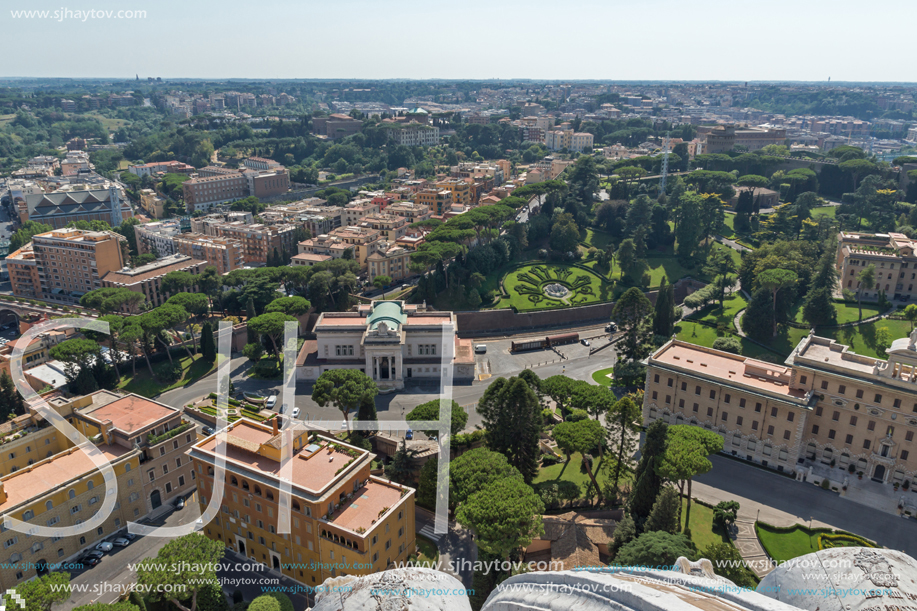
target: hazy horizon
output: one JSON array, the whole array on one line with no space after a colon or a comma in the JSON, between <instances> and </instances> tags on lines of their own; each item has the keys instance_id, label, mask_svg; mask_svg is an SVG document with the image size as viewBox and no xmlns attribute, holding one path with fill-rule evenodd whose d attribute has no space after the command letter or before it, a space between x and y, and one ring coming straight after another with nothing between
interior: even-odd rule
<instances>
[{"instance_id":1,"label":"hazy horizon","mask_svg":"<svg viewBox=\"0 0 917 611\"><path fill-rule=\"evenodd\" d=\"M24 5L10 5L0 16L9 48L27 51L0 56L0 74L17 75L2 78L63 78L130 79L136 74L174 80L434 80L568 80L702 82L771 82L840 83L905 84L901 60L911 51L904 28L896 35L891 24L908 24L917 16L916 3L897 0L865 14L852 0L840 0L829 6L778 0L762 5L742 5L721 0L700 0L689 5L668 0L649 0L639 3L612 0L601 5L581 0L560 3L507 1L496 4L475 0L460 4L405 2L381 6L364 0L339 0L333 3L292 3L280 0L266 0L254 6L232 0L223 3L162 0L157 3L101 0L85 5L20 0ZM143 18L84 18L74 12L83 11L146 11ZM13 16L14 11L52 11L50 18ZM70 11L70 17L54 18L53 11Z\"/></svg>"}]
</instances>

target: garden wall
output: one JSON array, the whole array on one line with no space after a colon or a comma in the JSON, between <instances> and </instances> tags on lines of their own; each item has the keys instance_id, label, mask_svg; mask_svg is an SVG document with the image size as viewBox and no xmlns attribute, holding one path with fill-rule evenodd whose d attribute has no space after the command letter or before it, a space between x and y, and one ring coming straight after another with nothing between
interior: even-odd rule
<instances>
[{"instance_id":1,"label":"garden wall","mask_svg":"<svg viewBox=\"0 0 917 611\"><path fill-rule=\"evenodd\" d=\"M510 309L455 312L459 337L467 337L501 335L508 336L524 332L582 326L599 323L610 320L614 302L574 307L537 310L517 313ZM680 304L686 296L704 286L702 282L688 278L675 282L675 301ZM645 294L655 304L657 291L650 291Z\"/></svg>"}]
</instances>

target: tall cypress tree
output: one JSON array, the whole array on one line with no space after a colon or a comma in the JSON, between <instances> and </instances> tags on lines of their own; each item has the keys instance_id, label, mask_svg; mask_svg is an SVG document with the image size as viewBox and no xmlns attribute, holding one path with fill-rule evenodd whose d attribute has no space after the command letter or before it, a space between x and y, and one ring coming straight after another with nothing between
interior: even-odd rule
<instances>
[{"instance_id":1,"label":"tall cypress tree","mask_svg":"<svg viewBox=\"0 0 917 611\"><path fill-rule=\"evenodd\" d=\"M629 503L629 509L639 532L643 532L643 527L651 512L664 481L657 471L657 466L665 454L667 438L667 424L661 420L656 420L648 427L644 445L641 449L641 459L635 474L635 485Z\"/></svg>"},{"instance_id":2,"label":"tall cypress tree","mask_svg":"<svg viewBox=\"0 0 917 611\"><path fill-rule=\"evenodd\" d=\"M655 307L653 325L654 334L668 337L672 335L674 331L675 317L674 286L667 284L666 278L663 277L657 296Z\"/></svg>"},{"instance_id":3,"label":"tall cypress tree","mask_svg":"<svg viewBox=\"0 0 917 611\"><path fill-rule=\"evenodd\" d=\"M201 332L201 352L203 360L210 363L216 362L216 349L213 331L212 324L208 321L203 324Z\"/></svg>"}]
</instances>

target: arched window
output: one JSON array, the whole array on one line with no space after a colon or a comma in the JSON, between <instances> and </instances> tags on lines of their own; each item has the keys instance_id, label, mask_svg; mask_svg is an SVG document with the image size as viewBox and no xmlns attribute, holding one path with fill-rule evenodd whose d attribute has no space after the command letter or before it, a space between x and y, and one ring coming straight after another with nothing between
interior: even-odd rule
<instances>
[{"instance_id":1,"label":"arched window","mask_svg":"<svg viewBox=\"0 0 917 611\"><path fill-rule=\"evenodd\" d=\"M266 498L269 500L273 501L274 500L274 496L272 492L269 490L267 490L266 494Z\"/></svg>"},{"instance_id":2,"label":"arched window","mask_svg":"<svg viewBox=\"0 0 917 611\"><path fill-rule=\"evenodd\" d=\"M126 463L125 468L125 472L127 472L131 471L131 465L130 463Z\"/></svg>"},{"instance_id":3,"label":"arched window","mask_svg":"<svg viewBox=\"0 0 917 611\"><path fill-rule=\"evenodd\" d=\"M238 481L235 476L231 476L231 480L230 481L231 485L236 486L238 486Z\"/></svg>"},{"instance_id":4,"label":"arched window","mask_svg":"<svg viewBox=\"0 0 917 611\"><path fill-rule=\"evenodd\" d=\"M68 495L70 499L74 499L76 497L76 493L75 490L71 489L68 493Z\"/></svg>"},{"instance_id":5,"label":"arched window","mask_svg":"<svg viewBox=\"0 0 917 611\"><path fill-rule=\"evenodd\" d=\"M250 489L249 483L245 480L242 480L242 489L245 491L249 491Z\"/></svg>"},{"instance_id":6,"label":"arched window","mask_svg":"<svg viewBox=\"0 0 917 611\"><path fill-rule=\"evenodd\" d=\"M85 545L86 541L85 537L83 536L81 536L79 540L80 544L81 545Z\"/></svg>"},{"instance_id":7,"label":"arched window","mask_svg":"<svg viewBox=\"0 0 917 611\"><path fill-rule=\"evenodd\" d=\"M209 467L208 465L208 475L212 476L214 475L214 471L213 467Z\"/></svg>"},{"instance_id":8,"label":"arched window","mask_svg":"<svg viewBox=\"0 0 917 611\"><path fill-rule=\"evenodd\" d=\"M47 500L45 504L46 510L51 510L53 507L53 503L51 500Z\"/></svg>"},{"instance_id":9,"label":"arched window","mask_svg":"<svg viewBox=\"0 0 917 611\"><path fill-rule=\"evenodd\" d=\"M33 518L34 517L34 513L32 510L28 510L23 513L22 518L24 520L29 520Z\"/></svg>"},{"instance_id":10,"label":"arched window","mask_svg":"<svg viewBox=\"0 0 917 611\"><path fill-rule=\"evenodd\" d=\"M87 489L90 490L94 488L94 483L91 479L87 484Z\"/></svg>"},{"instance_id":11,"label":"arched window","mask_svg":"<svg viewBox=\"0 0 917 611\"><path fill-rule=\"evenodd\" d=\"M254 494L258 496L262 496L262 493L260 487L256 484L254 487Z\"/></svg>"},{"instance_id":12,"label":"arched window","mask_svg":"<svg viewBox=\"0 0 917 611\"><path fill-rule=\"evenodd\" d=\"M300 505L299 505L298 501L295 501L295 499L292 503L292 509L295 511L301 511Z\"/></svg>"}]
</instances>

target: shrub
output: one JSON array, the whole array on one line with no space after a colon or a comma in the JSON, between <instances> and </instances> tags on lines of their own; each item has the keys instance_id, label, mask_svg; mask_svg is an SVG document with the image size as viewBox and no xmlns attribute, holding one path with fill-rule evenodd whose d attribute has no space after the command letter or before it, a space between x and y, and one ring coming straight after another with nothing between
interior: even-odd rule
<instances>
[{"instance_id":1,"label":"shrub","mask_svg":"<svg viewBox=\"0 0 917 611\"><path fill-rule=\"evenodd\" d=\"M724 529L735 523L740 505L737 501L723 501L716 505L714 512L713 522L715 526Z\"/></svg>"},{"instance_id":2,"label":"shrub","mask_svg":"<svg viewBox=\"0 0 917 611\"><path fill-rule=\"evenodd\" d=\"M164 362L157 365L154 370L157 378L164 383L171 384L181 379L183 374L183 371L179 363Z\"/></svg>"},{"instance_id":3,"label":"shrub","mask_svg":"<svg viewBox=\"0 0 917 611\"><path fill-rule=\"evenodd\" d=\"M589 419L589 415L586 410L578 409L572 409L564 421L571 422L576 422Z\"/></svg>"},{"instance_id":4,"label":"shrub","mask_svg":"<svg viewBox=\"0 0 917 611\"><path fill-rule=\"evenodd\" d=\"M827 490L830 488L830 483L828 479L824 478L823 480L822 478L820 485L822 489Z\"/></svg>"},{"instance_id":5,"label":"shrub","mask_svg":"<svg viewBox=\"0 0 917 611\"><path fill-rule=\"evenodd\" d=\"M713 344L714 349L735 354L741 354L741 343L737 338L730 336L725 337L720 337L715 340Z\"/></svg>"},{"instance_id":6,"label":"shrub","mask_svg":"<svg viewBox=\"0 0 917 611\"><path fill-rule=\"evenodd\" d=\"M281 375L281 369L279 361L275 359L264 359L255 363L252 369L254 375L263 378L273 378Z\"/></svg>"}]
</instances>

